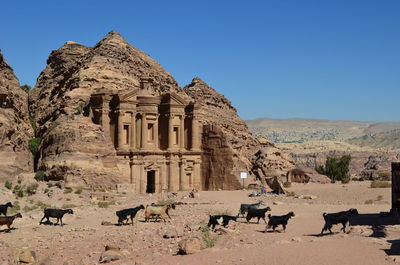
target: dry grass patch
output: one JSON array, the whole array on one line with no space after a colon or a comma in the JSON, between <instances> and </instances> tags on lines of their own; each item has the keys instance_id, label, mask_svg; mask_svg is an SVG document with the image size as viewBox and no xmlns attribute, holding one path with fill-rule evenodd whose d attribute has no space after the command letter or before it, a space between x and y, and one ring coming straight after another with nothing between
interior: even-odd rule
<instances>
[{"instance_id":1,"label":"dry grass patch","mask_svg":"<svg viewBox=\"0 0 400 265\"><path fill-rule=\"evenodd\" d=\"M377 180L373 181L372 180L370 187L373 188L391 188L391 182L386 181L382 181Z\"/></svg>"}]
</instances>

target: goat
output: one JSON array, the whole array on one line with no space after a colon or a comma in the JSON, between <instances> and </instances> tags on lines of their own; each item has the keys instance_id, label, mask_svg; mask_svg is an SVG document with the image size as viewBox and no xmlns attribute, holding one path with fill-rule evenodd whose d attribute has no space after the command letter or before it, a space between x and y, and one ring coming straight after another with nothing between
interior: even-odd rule
<instances>
[{"instance_id":1,"label":"goat","mask_svg":"<svg viewBox=\"0 0 400 265\"><path fill-rule=\"evenodd\" d=\"M258 208L262 205L265 205L263 201L259 201L258 203L250 204L241 204L240 207L239 212L237 216L238 218L241 213L243 218L244 216L244 214L249 211L247 210L250 208Z\"/></svg>"},{"instance_id":2,"label":"goat","mask_svg":"<svg viewBox=\"0 0 400 265\"><path fill-rule=\"evenodd\" d=\"M133 220L135 217L138 211L142 210L140 209L145 209L143 205L140 205L140 206L133 208L124 209L116 212L116 214L118 217L118 224L123 224L123 221L126 220L126 223L124 224L127 224L129 220L128 221L128 217L129 215L133 226Z\"/></svg>"},{"instance_id":3,"label":"goat","mask_svg":"<svg viewBox=\"0 0 400 265\"><path fill-rule=\"evenodd\" d=\"M246 218L247 224L253 218L258 218L257 223L258 224L260 219L262 218L266 224L265 215L267 211L271 211L271 209L272 208L268 207L262 209L258 209L250 207L249 209L248 207L248 212Z\"/></svg>"},{"instance_id":4,"label":"goat","mask_svg":"<svg viewBox=\"0 0 400 265\"><path fill-rule=\"evenodd\" d=\"M230 220L232 220L236 222L237 218L237 216L219 215L210 215L209 218L208 227L211 227L213 230L217 224L221 225L224 227L226 227L229 223Z\"/></svg>"},{"instance_id":5,"label":"goat","mask_svg":"<svg viewBox=\"0 0 400 265\"><path fill-rule=\"evenodd\" d=\"M7 226L10 231L10 228L13 222L16 218L22 218L22 215L19 213L16 214L12 216L0 216L0 226L4 225L8 225Z\"/></svg>"},{"instance_id":6,"label":"goat","mask_svg":"<svg viewBox=\"0 0 400 265\"><path fill-rule=\"evenodd\" d=\"M336 213L323 213L324 221L325 219L325 224L321 232L321 236L322 235L324 231L329 230L330 234L334 233L330 230L334 224L338 224L340 223L344 226L340 229L345 233L346 224L349 222L349 217L351 216L355 216L359 214L357 210L357 209L352 208L347 211L343 211Z\"/></svg>"},{"instance_id":7,"label":"goat","mask_svg":"<svg viewBox=\"0 0 400 265\"><path fill-rule=\"evenodd\" d=\"M47 208L45 209L44 210L44 215L39 224L42 224L43 219L46 218L47 218L47 222L50 222L49 218L51 217L53 218L57 218L57 223L55 224L58 224L59 220L63 226L62 219L65 214L73 214L73 210L71 209L53 209Z\"/></svg>"},{"instance_id":8,"label":"goat","mask_svg":"<svg viewBox=\"0 0 400 265\"><path fill-rule=\"evenodd\" d=\"M175 204L169 204L167 205L162 206L158 205L147 205L145 211L145 222L149 221L150 218L160 218L164 220L165 223L165 220L164 216L165 214L171 219L172 219L169 214L169 210L172 208L173 209L175 209Z\"/></svg>"},{"instance_id":9,"label":"goat","mask_svg":"<svg viewBox=\"0 0 400 265\"><path fill-rule=\"evenodd\" d=\"M271 214L268 215L269 220L267 225L265 229L265 232L270 228L272 227L274 232L275 232L275 230L278 225L282 225L283 227L283 231L285 231L289 219L295 216L294 212L289 212L288 214L280 216L271 216Z\"/></svg>"},{"instance_id":10,"label":"goat","mask_svg":"<svg viewBox=\"0 0 400 265\"><path fill-rule=\"evenodd\" d=\"M0 215L3 214L5 215L3 216L6 216L8 208L9 207L13 207L12 203L10 202L5 203L7 204L0 205Z\"/></svg>"}]
</instances>

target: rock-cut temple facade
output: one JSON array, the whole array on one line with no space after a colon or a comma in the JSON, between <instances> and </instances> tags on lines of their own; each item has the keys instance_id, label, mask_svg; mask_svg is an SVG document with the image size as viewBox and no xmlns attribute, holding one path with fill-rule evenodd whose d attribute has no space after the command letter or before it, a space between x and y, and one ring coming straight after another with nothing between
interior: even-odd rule
<instances>
[{"instance_id":1,"label":"rock-cut temple facade","mask_svg":"<svg viewBox=\"0 0 400 265\"><path fill-rule=\"evenodd\" d=\"M102 126L104 131L109 133L118 158L129 165L129 189L138 194L197 189L201 189L201 129L199 109L194 102L189 102L172 91L157 96L152 90L151 79L141 79L140 88L129 92L113 94L109 93L100 93L92 94L90 103L93 122Z\"/></svg>"}]
</instances>

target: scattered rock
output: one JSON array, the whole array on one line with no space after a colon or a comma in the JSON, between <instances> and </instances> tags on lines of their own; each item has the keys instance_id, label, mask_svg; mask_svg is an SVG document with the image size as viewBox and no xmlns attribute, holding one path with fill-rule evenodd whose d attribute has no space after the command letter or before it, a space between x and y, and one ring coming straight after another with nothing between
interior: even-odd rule
<instances>
[{"instance_id":1,"label":"scattered rock","mask_svg":"<svg viewBox=\"0 0 400 265\"><path fill-rule=\"evenodd\" d=\"M113 224L111 222L107 221L103 221L102 220L101 225L106 226L112 226Z\"/></svg>"},{"instance_id":2,"label":"scattered rock","mask_svg":"<svg viewBox=\"0 0 400 265\"><path fill-rule=\"evenodd\" d=\"M117 245L113 244L109 244L105 246L105 251L113 250L116 251L120 251L120 247Z\"/></svg>"},{"instance_id":3,"label":"scattered rock","mask_svg":"<svg viewBox=\"0 0 400 265\"><path fill-rule=\"evenodd\" d=\"M294 237L296 238L292 238L291 241L294 242L302 242L302 239L298 237Z\"/></svg>"},{"instance_id":4,"label":"scattered rock","mask_svg":"<svg viewBox=\"0 0 400 265\"><path fill-rule=\"evenodd\" d=\"M184 230L180 227L167 227L163 234L163 238L178 238L183 236L184 234Z\"/></svg>"},{"instance_id":5,"label":"scattered rock","mask_svg":"<svg viewBox=\"0 0 400 265\"><path fill-rule=\"evenodd\" d=\"M275 201L274 200L273 205L283 205L284 203L279 201Z\"/></svg>"},{"instance_id":6,"label":"scattered rock","mask_svg":"<svg viewBox=\"0 0 400 265\"><path fill-rule=\"evenodd\" d=\"M20 250L16 252L15 259L17 263L27 263L27 264L36 262L36 254L34 251L30 250Z\"/></svg>"},{"instance_id":7,"label":"scattered rock","mask_svg":"<svg viewBox=\"0 0 400 265\"><path fill-rule=\"evenodd\" d=\"M118 251L114 250L109 250L102 253L100 258L99 261L101 263L107 263L113 261L119 260L123 258L122 254Z\"/></svg>"},{"instance_id":8,"label":"scattered rock","mask_svg":"<svg viewBox=\"0 0 400 265\"><path fill-rule=\"evenodd\" d=\"M199 252L201 249L201 241L199 238L195 237L189 237L191 238L186 238L181 240L178 245L179 249L179 254L187 255L189 254L193 254Z\"/></svg>"}]
</instances>

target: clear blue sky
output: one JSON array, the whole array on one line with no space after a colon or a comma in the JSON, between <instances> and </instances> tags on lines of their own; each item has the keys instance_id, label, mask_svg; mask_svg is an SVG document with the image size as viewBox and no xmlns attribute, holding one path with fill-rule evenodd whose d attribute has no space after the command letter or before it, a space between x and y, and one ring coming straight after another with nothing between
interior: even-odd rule
<instances>
[{"instance_id":1,"label":"clear blue sky","mask_svg":"<svg viewBox=\"0 0 400 265\"><path fill-rule=\"evenodd\" d=\"M324 0L204 1L175 0L151 1L102 1L98 0L38 1L21 1L2 1L0 7L2 22L0 29L0 48L22 83L34 86L37 76L45 66L48 55L70 39L91 47L112 29L118 31L133 45L143 50L162 64L165 69L171 73L182 87L198 76L229 98L243 118L250 119L259 117L282 118L296 117L344 120L400 121L400 0Z\"/></svg>"}]
</instances>

